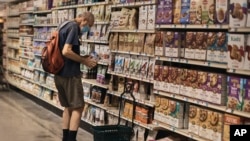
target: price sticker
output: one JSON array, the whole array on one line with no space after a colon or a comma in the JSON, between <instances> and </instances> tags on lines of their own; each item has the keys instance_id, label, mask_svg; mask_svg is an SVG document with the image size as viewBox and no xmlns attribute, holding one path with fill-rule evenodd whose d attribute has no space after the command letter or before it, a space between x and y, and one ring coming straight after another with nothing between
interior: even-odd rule
<instances>
[{"instance_id":1,"label":"price sticker","mask_svg":"<svg viewBox=\"0 0 250 141\"><path fill-rule=\"evenodd\" d=\"M182 26L182 28L186 28L186 24L182 24L181 28Z\"/></svg>"},{"instance_id":2,"label":"price sticker","mask_svg":"<svg viewBox=\"0 0 250 141\"><path fill-rule=\"evenodd\" d=\"M231 113L235 112L232 110L234 109L229 108L228 109L227 107L226 112Z\"/></svg>"},{"instance_id":3,"label":"price sticker","mask_svg":"<svg viewBox=\"0 0 250 141\"><path fill-rule=\"evenodd\" d=\"M160 25L158 24L157 23L156 28L160 28Z\"/></svg>"},{"instance_id":4,"label":"price sticker","mask_svg":"<svg viewBox=\"0 0 250 141\"><path fill-rule=\"evenodd\" d=\"M205 24L204 23L203 28L208 28L208 26L209 25Z\"/></svg>"},{"instance_id":5,"label":"price sticker","mask_svg":"<svg viewBox=\"0 0 250 141\"><path fill-rule=\"evenodd\" d=\"M174 24L173 23L172 28L176 28L176 25Z\"/></svg>"}]
</instances>

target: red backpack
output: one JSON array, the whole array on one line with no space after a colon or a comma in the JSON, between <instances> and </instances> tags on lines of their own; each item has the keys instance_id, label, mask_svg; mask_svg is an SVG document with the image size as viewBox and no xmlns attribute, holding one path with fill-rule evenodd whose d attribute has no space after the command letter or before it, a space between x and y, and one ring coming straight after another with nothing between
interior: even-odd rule
<instances>
[{"instance_id":1,"label":"red backpack","mask_svg":"<svg viewBox=\"0 0 250 141\"><path fill-rule=\"evenodd\" d=\"M44 70L45 71L49 73L56 74L61 70L64 65L64 60L61 51L59 47L59 33L60 29L68 23L70 22L68 21L66 21L57 28L57 30L53 31L50 39L47 43L46 41L46 45L43 49L41 55L41 63Z\"/></svg>"}]
</instances>

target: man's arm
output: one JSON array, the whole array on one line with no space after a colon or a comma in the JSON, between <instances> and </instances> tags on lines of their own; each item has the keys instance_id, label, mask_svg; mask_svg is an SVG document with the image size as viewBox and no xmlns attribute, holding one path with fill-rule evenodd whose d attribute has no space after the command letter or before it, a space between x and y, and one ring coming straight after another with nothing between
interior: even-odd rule
<instances>
[{"instance_id":1,"label":"man's arm","mask_svg":"<svg viewBox=\"0 0 250 141\"><path fill-rule=\"evenodd\" d=\"M65 44L62 51L62 55L65 56L65 57L80 63L84 63L85 59L72 51L72 45L70 44Z\"/></svg>"}]
</instances>

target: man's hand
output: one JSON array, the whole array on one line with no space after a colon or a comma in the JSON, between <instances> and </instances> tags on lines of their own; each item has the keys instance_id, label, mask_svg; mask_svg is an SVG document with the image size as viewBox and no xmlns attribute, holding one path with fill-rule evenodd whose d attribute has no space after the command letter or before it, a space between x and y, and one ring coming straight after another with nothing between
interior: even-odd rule
<instances>
[{"instance_id":1,"label":"man's hand","mask_svg":"<svg viewBox=\"0 0 250 141\"><path fill-rule=\"evenodd\" d=\"M84 58L83 56L83 60L82 64L86 65L87 67L92 68L96 66L97 65L97 61L90 56L85 56Z\"/></svg>"}]
</instances>

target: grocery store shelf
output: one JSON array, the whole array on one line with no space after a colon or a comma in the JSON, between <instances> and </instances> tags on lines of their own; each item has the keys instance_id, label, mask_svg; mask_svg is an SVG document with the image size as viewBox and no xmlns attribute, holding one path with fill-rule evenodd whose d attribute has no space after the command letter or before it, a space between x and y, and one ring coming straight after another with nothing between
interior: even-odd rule
<instances>
[{"instance_id":1,"label":"grocery store shelf","mask_svg":"<svg viewBox=\"0 0 250 141\"><path fill-rule=\"evenodd\" d=\"M89 125L96 126L98 126L94 123L89 121L89 120L82 118L81 119L81 120L89 124Z\"/></svg>"},{"instance_id":2,"label":"grocery store shelf","mask_svg":"<svg viewBox=\"0 0 250 141\"><path fill-rule=\"evenodd\" d=\"M21 58L30 59L28 60L33 60L34 58L26 56L18 56Z\"/></svg>"},{"instance_id":3,"label":"grocery store shelf","mask_svg":"<svg viewBox=\"0 0 250 141\"><path fill-rule=\"evenodd\" d=\"M224 30L228 29L228 25L214 24L216 25L199 25L183 24L173 24L163 25L157 24L156 23L155 28L164 29L226 29Z\"/></svg>"},{"instance_id":4,"label":"grocery store shelf","mask_svg":"<svg viewBox=\"0 0 250 141\"><path fill-rule=\"evenodd\" d=\"M106 73L113 75L124 77L136 80L139 80L144 82L153 83L153 81L147 79L136 77L130 75L126 75L119 73L115 72L111 72L109 71Z\"/></svg>"},{"instance_id":5,"label":"grocery store shelf","mask_svg":"<svg viewBox=\"0 0 250 141\"><path fill-rule=\"evenodd\" d=\"M12 28L16 28L14 29L19 28L19 25L16 25L14 26L7 26L8 29Z\"/></svg>"},{"instance_id":6,"label":"grocery store shelf","mask_svg":"<svg viewBox=\"0 0 250 141\"><path fill-rule=\"evenodd\" d=\"M43 10L39 11L35 11L32 13L37 14L50 13L52 11L50 10Z\"/></svg>"},{"instance_id":7,"label":"grocery store shelf","mask_svg":"<svg viewBox=\"0 0 250 141\"><path fill-rule=\"evenodd\" d=\"M102 5L109 4L109 2L94 2L96 3L92 3L80 4L67 6L63 6L54 8L51 9L53 10L68 9L77 8L81 7L85 7L97 5Z\"/></svg>"},{"instance_id":8,"label":"grocery store shelf","mask_svg":"<svg viewBox=\"0 0 250 141\"><path fill-rule=\"evenodd\" d=\"M149 1L135 2L123 3L117 4L113 4L112 6L113 8L124 7L137 7L147 5L151 5L156 3L156 0L151 0Z\"/></svg>"},{"instance_id":9,"label":"grocery store shelf","mask_svg":"<svg viewBox=\"0 0 250 141\"><path fill-rule=\"evenodd\" d=\"M16 57L18 58L8 56L7 58L14 60L19 61L19 57Z\"/></svg>"},{"instance_id":10,"label":"grocery store shelf","mask_svg":"<svg viewBox=\"0 0 250 141\"><path fill-rule=\"evenodd\" d=\"M94 24L98 24L96 25L101 24L109 24L111 22L107 21L95 21Z\"/></svg>"},{"instance_id":11,"label":"grocery store shelf","mask_svg":"<svg viewBox=\"0 0 250 141\"><path fill-rule=\"evenodd\" d=\"M154 57L154 55L151 55L143 53L138 53L127 51L126 51L113 50L110 52L115 53L125 54L134 55L139 55L151 57Z\"/></svg>"},{"instance_id":12,"label":"grocery store shelf","mask_svg":"<svg viewBox=\"0 0 250 141\"><path fill-rule=\"evenodd\" d=\"M89 104L95 106L104 110L108 110L108 107L105 107L104 104L99 104L95 102L94 102L90 99L86 99L85 97L84 101Z\"/></svg>"},{"instance_id":13,"label":"grocery store shelf","mask_svg":"<svg viewBox=\"0 0 250 141\"><path fill-rule=\"evenodd\" d=\"M35 24L33 23L20 23L19 26L33 26Z\"/></svg>"},{"instance_id":14,"label":"grocery store shelf","mask_svg":"<svg viewBox=\"0 0 250 141\"><path fill-rule=\"evenodd\" d=\"M7 35L8 38L15 38L19 39L19 36L18 35L14 36L10 35Z\"/></svg>"},{"instance_id":15,"label":"grocery store shelf","mask_svg":"<svg viewBox=\"0 0 250 141\"><path fill-rule=\"evenodd\" d=\"M46 42L50 41L49 40L41 39L33 39L33 41Z\"/></svg>"},{"instance_id":16,"label":"grocery store shelf","mask_svg":"<svg viewBox=\"0 0 250 141\"><path fill-rule=\"evenodd\" d=\"M9 46L8 47L8 48L15 49L19 49L19 47Z\"/></svg>"},{"instance_id":17,"label":"grocery store shelf","mask_svg":"<svg viewBox=\"0 0 250 141\"><path fill-rule=\"evenodd\" d=\"M142 123L138 121L134 120L134 124L138 125L145 128L150 130L154 130L155 129L159 127L153 124L148 124ZM107 110L107 114L108 113L115 116L119 117L119 110L115 109L116 110ZM132 122L132 120L121 115L121 119L123 119L127 121Z\"/></svg>"},{"instance_id":18,"label":"grocery store shelf","mask_svg":"<svg viewBox=\"0 0 250 141\"><path fill-rule=\"evenodd\" d=\"M82 78L82 82L85 83L86 83L96 86L106 89L108 89L108 85L106 84L102 84L97 82L96 79L86 79Z\"/></svg>"},{"instance_id":19,"label":"grocery store shelf","mask_svg":"<svg viewBox=\"0 0 250 141\"><path fill-rule=\"evenodd\" d=\"M34 35L23 34L19 34L19 36L26 37L33 37Z\"/></svg>"},{"instance_id":20,"label":"grocery store shelf","mask_svg":"<svg viewBox=\"0 0 250 141\"><path fill-rule=\"evenodd\" d=\"M34 68L32 67L30 67L22 65L20 67L24 69L31 70L29 71L34 71Z\"/></svg>"},{"instance_id":21,"label":"grocery store shelf","mask_svg":"<svg viewBox=\"0 0 250 141\"><path fill-rule=\"evenodd\" d=\"M59 25L55 24L35 24L32 26L37 27L57 27Z\"/></svg>"},{"instance_id":22,"label":"grocery store shelf","mask_svg":"<svg viewBox=\"0 0 250 141\"><path fill-rule=\"evenodd\" d=\"M18 13L20 14L31 14L35 11L31 10L33 11L29 10L31 11L22 11Z\"/></svg>"},{"instance_id":23,"label":"grocery store shelf","mask_svg":"<svg viewBox=\"0 0 250 141\"><path fill-rule=\"evenodd\" d=\"M236 115L243 117L245 117L250 118L250 113L243 112L230 109L229 109L225 106L223 106L212 104L208 102L192 98L177 94L169 93L170 92L165 92L157 90L154 90L154 93L159 95L164 96L178 100L180 100L186 102L192 103L198 105L206 107L217 110L219 111L228 113Z\"/></svg>"},{"instance_id":24,"label":"grocery store shelf","mask_svg":"<svg viewBox=\"0 0 250 141\"><path fill-rule=\"evenodd\" d=\"M152 107L154 107L154 103L151 102L147 100L136 99L136 101L135 102L145 105ZM107 91L108 94L114 95L118 97L120 97L121 93L114 91ZM133 97L132 99L129 95L124 94L126 95L123 95L123 98L128 100L133 101Z\"/></svg>"},{"instance_id":25,"label":"grocery store shelf","mask_svg":"<svg viewBox=\"0 0 250 141\"><path fill-rule=\"evenodd\" d=\"M34 67L36 68L33 69L41 72L46 72L41 68Z\"/></svg>"},{"instance_id":26,"label":"grocery store shelf","mask_svg":"<svg viewBox=\"0 0 250 141\"><path fill-rule=\"evenodd\" d=\"M35 54L34 55L34 56L38 56L41 57L42 55L37 53Z\"/></svg>"},{"instance_id":27,"label":"grocery store shelf","mask_svg":"<svg viewBox=\"0 0 250 141\"><path fill-rule=\"evenodd\" d=\"M10 17L16 17L20 15L19 13L12 13L6 16Z\"/></svg>"},{"instance_id":28,"label":"grocery store shelf","mask_svg":"<svg viewBox=\"0 0 250 141\"><path fill-rule=\"evenodd\" d=\"M230 73L238 74L245 75L250 75L250 70L246 70L232 69L227 69L227 72Z\"/></svg>"},{"instance_id":29,"label":"grocery store shelf","mask_svg":"<svg viewBox=\"0 0 250 141\"><path fill-rule=\"evenodd\" d=\"M33 46L20 45L20 47L27 48L33 48Z\"/></svg>"},{"instance_id":30,"label":"grocery store shelf","mask_svg":"<svg viewBox=\"0 0 250 141\"><path fill-rule=\"evenodd\" d=\"M239 28L241 27L237 28L230 27L229 30L229 32L242 32L242 33L246 32L250 32L250 27L245 27Z\"/></svg>"},{"instance_id":31,"label":"grocery store shelf","mask_svg":"<svg viewBox=\"0 0 250 141\"><path fill-rule=\"evenodd\" d=\"M129 33L155 33L155 30L148 30L144 29L146 30L141 30L137 29L133 30L123 29L125 30L119 29L111 29L110 32L116 32Z\"/></svg>"},{"instance_id":32,"label":"grocery store shelf","mask_svg":"<svg viewBox=\"0 0 250 141\"><path fill-rule=\"evenodd\" d=\"M109 42L105 40L93 40L83 39L82 42L95 43L97 43L108 44Z\"/></svg>"},{"instance_id":33,"label":"grocery store shelf","mask_svg":"<svg viewBox=\"0 0 250 141\"><path fill-rule=\"evenodd\" d=\"M195 60L181 58L165 57L157 56L156 59L158 60L171 62L175 62L185 64L189 64L201 66L211 67L225 69L227 68L227 64L220 63L207 61Z\"/></svg>"},{"instance_id":34,"label":"grocery store shelf","mask_svg":"<svg viewBox=\"0 0 250 141\"><path fill-rule=\"evenodd\" d=\"M102 65L108 66L110 64L107 62L98 61L97 64Z\"/></svg>"},{"instance_id":35,"label":"grocery store shelf","mask_svg":"<svg viewBox=\"0 0 250 141\"><path fill-rule=\"evenodd\" d=\"M195 135L191 133L189 133L188 129L179 129L174 127L158 121L154 120L153 123L155 125L164 129L166 129L170 131L174 132L187 137L198 141L210 141L212 140L205 139L197 135Z\"/></svg>"}]
</instances>

